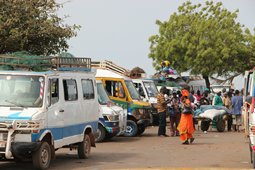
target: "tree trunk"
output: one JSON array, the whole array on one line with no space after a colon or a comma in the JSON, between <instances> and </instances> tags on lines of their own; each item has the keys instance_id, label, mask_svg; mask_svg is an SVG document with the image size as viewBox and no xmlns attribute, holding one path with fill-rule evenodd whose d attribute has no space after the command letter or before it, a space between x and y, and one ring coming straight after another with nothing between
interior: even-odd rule
<instances>
[{"instance_id":1,"label":"tree trunk","mask_svg":"<svg viewBox=\"0 0 255 170\"><path fill-rule=\"evenodd\" d=\"M210 91L210 84L209 77L208 76L204 76L203 74L204 81L205 80L206 86Z\"/></svg>"}]
</instances>

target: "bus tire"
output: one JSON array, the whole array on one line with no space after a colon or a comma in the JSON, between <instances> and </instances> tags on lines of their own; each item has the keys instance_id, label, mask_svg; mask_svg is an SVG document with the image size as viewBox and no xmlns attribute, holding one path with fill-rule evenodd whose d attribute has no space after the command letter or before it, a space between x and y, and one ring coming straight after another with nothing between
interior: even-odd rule
<instances>
[{"instance_id":1,"label":"bus tire","mask_svg":"<svg viewBox=\"0 0 255 170\"><path fill-rule=\"evenodd\" d=\"M138 131L138 127L136 123L137 122L135 122L132 120L127 120L127 124L126 129L124 133L124 136L129 137L135 137L136 136Z\"/></svg>"},{"instance_id":2,"label":"bus tire","mask_svg":"<svg viewBox=\"0 0 255 170\"><path fill-rule=\"evenodd\" d=\"M42 142L41 145L37 151L33 152L32 157L33 164L36 169L44 170L45 169L49 168L49 167L51 160L51 150L50 145L46 142Z\"/></svg>"},{"instance_id":3,"label":"bus tire","mask_svg":"<svg viewBox=\"0 0 255 170\"><path fill-rule=\"evenodd\" d=\"M98 126L97 132L96 136L97 135L95 140L96 142L100 142L104 141L106 136L106 132L104 128L100 123Z\"/></svg>"},{"instance_id":4,"label":"bus tire","mask_svg":"<svg viewBox=\"0 0 255 170\"><path fill-rule=\"evenodd\" d=\"M84 137L83 141L78 144L78 155L79 159L87 159L89 157L91 149L91 143L90 138L88 134L85 134Z\"/></svg>"}]
</instances>

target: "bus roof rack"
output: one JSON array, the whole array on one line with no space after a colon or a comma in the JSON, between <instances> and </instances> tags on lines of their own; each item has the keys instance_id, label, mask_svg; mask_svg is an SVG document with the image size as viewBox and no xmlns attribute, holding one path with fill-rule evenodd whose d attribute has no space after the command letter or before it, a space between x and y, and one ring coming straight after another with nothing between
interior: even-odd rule
<instances>
[{"instance_id":1,"label":"bus roof rack","mask_svg":"<svg viewBox=\"0 0 255 170\"><path fill-rule=\"evenodd\" d=\"M91 58L84 58L64 57L42 57L44 56L25 58L17 57L9 55L0 55L0 66L4 68L4 66L6 70L22 70L43 71L53 70L64 71L91 71Z\"/></svg>"},{"instance_id":2,"label":"bus roof rack","mask_svg":"<svg viewBox=\"0 0 255 170\"><path fill-rule=\"evenodd\" d=\"M91 65L93 68L100 69L108 70L116 73L122 76L130 77L129 76L130 71L129 70L122 67L112 62L112 61L105 60L103 61L92 61Z\"/></svg>"}]
</instances>

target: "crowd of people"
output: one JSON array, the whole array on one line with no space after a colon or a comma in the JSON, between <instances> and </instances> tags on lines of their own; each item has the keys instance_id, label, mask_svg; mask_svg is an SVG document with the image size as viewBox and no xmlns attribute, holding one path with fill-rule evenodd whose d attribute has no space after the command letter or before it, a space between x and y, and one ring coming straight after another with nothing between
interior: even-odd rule
<instances>
[{"instance_id":1,"label":"crowd of people","mask_svg":"<svg viewBox=\"0 0 255 170\"><path fill-rule=\"evenodd\" d=\"M209 90L207 87L202 94L198 89L196 93L193 90L189 91L189 89L184 89L180 91L173 91L170 97L167 88L163 86L160 90L160 92L157 97L157 104L158 108L159 120L158 136L169 137L166 133L166 117L169 116L170 120L170 136L180 136L180 140L182 141L182 144L190 144L194 142L193 134L195 130L194 126L193 117L194 110L198 108L202 105L211 105L224 106L228 109L232 111L232 114L229 114L227 119L228 131L234 130L235 131L240 131L241 121L241 108L243 104L243 99L241 94L239 90L231 90L227 92L224 90L219 92L214 96L211 95Z\"/></svg>"}]
</instances>

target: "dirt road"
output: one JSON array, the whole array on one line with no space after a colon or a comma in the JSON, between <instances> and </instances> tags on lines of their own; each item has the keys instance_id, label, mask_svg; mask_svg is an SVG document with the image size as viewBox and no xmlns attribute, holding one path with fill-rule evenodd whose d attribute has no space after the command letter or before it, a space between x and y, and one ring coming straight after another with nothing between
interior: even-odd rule
<instances>
[{"instance_id":1,"label":"dirt road","mask_svg":"<svg viewBox=\"0 0 255 170\"><path fill-rule=\"evenodd\" d=\"M132 138L120 137L115 137L110 141L102 143L98 143L96 148L92 148L91 158L84 160L77 159L76 151L71 151L64 149L57 151L56 160L53 161L50 169L54 170L61 169L68 169L77 170L88 169L92 170L111 169L143 168L149 168L168 167L175 168L179 167L194 168L227 168L246 169L251 168L251 164L249 162L249 154L248 145L245 141L243 133L239 133L229 132L219 133L215 131L211 131L206 134L198 130L195 135L195 143L191 145L181 145L178 137L156 137L157 127L151 127L145 131L144 136ZM12 170L16 169L23 170L33 169L32 164L28 163L19 165L13 162L0 162L0 169Z\"/></svg>"}]
</instances>

